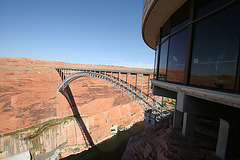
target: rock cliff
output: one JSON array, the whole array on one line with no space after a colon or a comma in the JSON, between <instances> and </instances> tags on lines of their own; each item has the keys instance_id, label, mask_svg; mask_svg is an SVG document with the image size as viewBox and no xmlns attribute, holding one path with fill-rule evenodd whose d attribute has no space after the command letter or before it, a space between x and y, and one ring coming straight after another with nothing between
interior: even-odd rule
<instances>
[{"instance_id":1,"label":"rock cliff","mask_svg":"<svg viewBox=\"0 0 240 160\"><path fill-rule=\"evenodd\" d=\"M21 142L21 136L25 136L33 135L35 131L43 127L39 126L32 130L31 127L55 119L62 119L66 117L72 116L72 112L65 98L57 91L59 77L54 67L92 68L115 69L120 69L113 66L100 66L73 64L58 62L46 61L22 58L10 58L0 57L0 120L0 132L1 136L0 143L0 158L2 158L34 147L25 139ZM76 80L70 84L77 106L85 124L95 143L100 141L111 135L110 128L114 125L125 127L143 119L142 108L123 93L114 87L98 79L87 77L83 77ZM46 131L55 133L68 132L68 138L62 138L68 145L84 144L83 138L76 138L81 136L80 132L76 135L77 124L72 122L68 124L73 127L65 127L67 130L58 131L66 124L59 124L48 128L41 133L47 135ZM51 148L45 142L40 152L47 152L60 145L51 142ZM10 146L8 145L14 143L19 140L19 145ZM42 145L42 141L40 140L34 145ZM20 134L16 131L25 128ZM137 69L131 69L131 71L137 71ZM126 67L121 69L129 70ZM49 129L55 127L54 130ZM47 134L52 136L52 133ZM7 133L14 133L12 134L5 134ZM70 137L77 137L73 139Z\"/></svg>"}]
</instances>

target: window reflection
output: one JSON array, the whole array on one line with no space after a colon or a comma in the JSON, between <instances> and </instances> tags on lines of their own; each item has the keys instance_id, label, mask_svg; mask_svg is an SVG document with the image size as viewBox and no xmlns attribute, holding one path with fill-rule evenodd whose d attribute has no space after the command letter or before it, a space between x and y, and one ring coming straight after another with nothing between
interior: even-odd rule
<instances>
[{"instance_id":1,"label":"window reflection","mask_svg":"<svg viewBox=\"0 0 240 160\"><path fill-rule=\"evenodd\" d=\"M198 9L196 13L196 18L199 18L213 11L226 4L232 1L233 0L197 0L196 2L196 6Z\"/></svg>"},{"instance_id":2,"label":"window reflection","mask_svg":"<svg viewBox=\"0 0 240 160\"><path fill-rule=\"evenodd\" d=\"M160 52L161 50L160 57L159 70L158 79L161 80L165 80L166 78L166 72L167 58L168 48L168 44L169 40L167 38L167 40L165 39L168 37L167 36L163 38L162 38L161 42L163 42L162 44L161 43L161 48ZM165 40L167 41L164 42L163 41Z\"/></svg>"},{"instance_id":3,"label":"window reflection","mask_svg":"<svg viewBox=\"0 0 240 160\"><path fill-rule=\"evenodd\" d=\"M195 26L194 41L193 50L191 71L190 84L205 86L224 89L229 89L233 90L234 88L236 71L238 55L239 50L240 26L240 22L237 18L240 14L240 4L237 5L203 21L198 22Z\"/></svg>"},{"instance_id":4,"label":"window reflection","mask_svg":"<svg viewBox=\"0 0 240 160\"><path fill-rule=\"evenodd\" d=\"M179 83L183 83L184 81L184 75L185 61L187 45L188 30L186 29L182 31L171 37L170 40L169 51L168 62L167 77L167 81L170 81ZM188 21L185 21L176 26L171 29L171 33L172 33L179 29L183 26L187 24Z\"/></svg>"}]
</instances>

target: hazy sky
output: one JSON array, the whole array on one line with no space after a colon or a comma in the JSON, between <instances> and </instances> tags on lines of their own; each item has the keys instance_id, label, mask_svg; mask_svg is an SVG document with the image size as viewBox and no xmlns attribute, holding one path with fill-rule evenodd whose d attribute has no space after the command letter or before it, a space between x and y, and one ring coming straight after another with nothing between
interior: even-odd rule
<instances>
[{"instance_id":1,"label":"hazy sky","mask_svg":"<svg viewBox=\"0 0 240 160\"><path fill-rule=\"evenodd\" d=\"M154 51L147 46L142 39L141 26L142 10L143 0L0 0L0 56L5 57L23 57L44 60L52 60L73 63L94 64L117 65L131 67L153 67Z\"/></svg>"}]
</instances>

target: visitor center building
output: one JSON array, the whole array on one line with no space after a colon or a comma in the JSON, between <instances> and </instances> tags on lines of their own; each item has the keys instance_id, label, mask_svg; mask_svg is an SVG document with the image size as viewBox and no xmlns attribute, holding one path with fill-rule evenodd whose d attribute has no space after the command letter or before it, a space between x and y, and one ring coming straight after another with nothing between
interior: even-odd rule
<instances>
[{"instance_id":1,"label":"visitor center building","mask_svg":"<svg viewBox=\"0 0 240 160\"><path fill-rule=\"evenodd\" d=\"M182 129L182 134L186 136L193 136L196 116L201 115L214 117L219 119L219 128L215 154L222 158L230 158L239 154L240 128L240 30L240 0L144 0L142 20L142 35L145 42L149 47L155 50L154 71L154 76L152 83L153 94L176 99L176 104L174 114L173 127Z\"/></svg>"}]
</instances>

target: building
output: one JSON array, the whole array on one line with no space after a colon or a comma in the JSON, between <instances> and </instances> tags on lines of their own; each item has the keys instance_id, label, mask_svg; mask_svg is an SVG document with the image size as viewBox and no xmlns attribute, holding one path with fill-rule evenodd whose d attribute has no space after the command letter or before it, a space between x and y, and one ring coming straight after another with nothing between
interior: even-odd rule
<instances>
[{"instance_id":1,"label":"building","mask_svg":"<svg viewBox=\"0 0 240 160\"><path fill-rule=\"evenodd\" d=\"M173 127L182 128L182 134L188 136L193 136L196 115L212 116L218 118L220 122L216 151L216 155L222 158L230 158L240 153L238 149L240 134L240 37L240 0L144 0L142 22L142 35L145 42L149 47L155 50L154 71L154 79L152 79L153 94L177 99L174 116Z\"/></svg>"}]
</instances>

